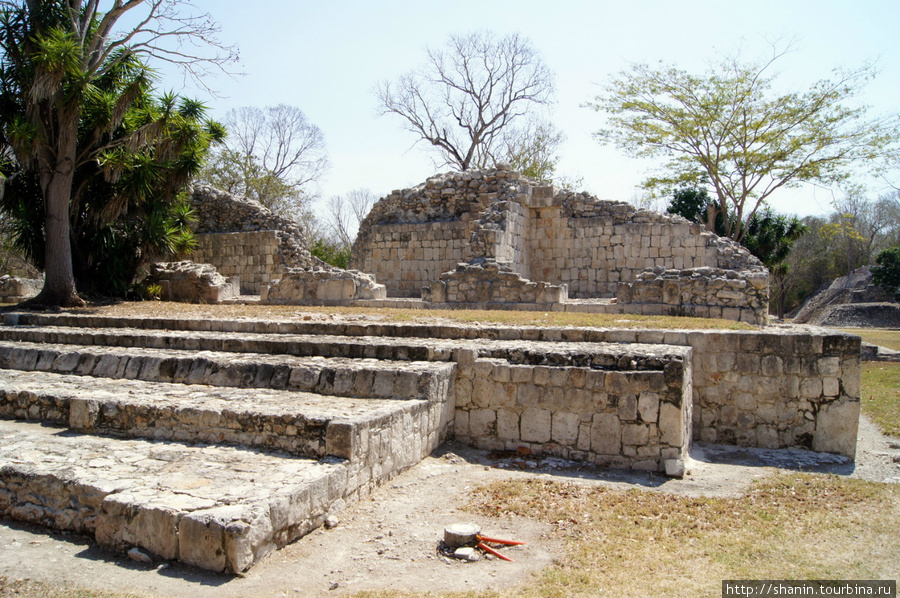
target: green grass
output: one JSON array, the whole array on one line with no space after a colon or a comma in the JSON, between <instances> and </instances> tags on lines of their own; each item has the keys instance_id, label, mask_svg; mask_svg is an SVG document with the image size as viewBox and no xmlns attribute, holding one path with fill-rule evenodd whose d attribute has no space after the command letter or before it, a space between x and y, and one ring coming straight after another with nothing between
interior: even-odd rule
<instances>
[{"instance_id":1,"label":"green grass","mask_svg":"<svg viewBox=\"0 0 900 598\"><path fill-rule=\"evenodd\" d=\"M868 328L847 328L843 331L860 336L864 342L895 350L900 351L900 330L890 329Z\"/></svg>"},{"instance_id":2,"label":"green grass","mask_svg":"<svg viewBox=\"0 0 900 598\"><path fill-rule=\"evenodd\" d=\"M862 367L862 393L861 402L863 411L881 430L884 434L900 438L900 363L888 362L863 362Z\"/></svg>"}]
</instances>

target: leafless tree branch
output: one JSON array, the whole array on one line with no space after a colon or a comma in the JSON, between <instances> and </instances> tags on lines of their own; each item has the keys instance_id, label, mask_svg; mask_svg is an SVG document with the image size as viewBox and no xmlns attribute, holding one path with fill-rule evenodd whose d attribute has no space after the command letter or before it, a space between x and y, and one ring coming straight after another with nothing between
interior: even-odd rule
<instances>
[{"instance_id":1,"label":"leafless tree branch","mask_svg":"<svg viewBox=\"0 0 900 598\"><path fill-rule=\"evenodd\" d=\"M499 38L489 33L450 36L445 49L428 49L426 66L398 78L397 83L383 82L376 89L382 114L396 114L404 120L406 129L441 151L445 164L463 170L473 167L485 167L496 152L504 130L536 106L549 104L554 89L553 76L529 41L517 34Z\"/></svg>"}]
</instances>

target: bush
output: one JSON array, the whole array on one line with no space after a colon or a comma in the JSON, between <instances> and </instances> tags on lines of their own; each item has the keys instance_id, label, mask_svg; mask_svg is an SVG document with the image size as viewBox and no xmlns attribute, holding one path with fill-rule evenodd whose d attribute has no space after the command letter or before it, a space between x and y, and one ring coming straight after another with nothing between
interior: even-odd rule
<instances>
[{"instance_id":1,"label":"bush","mask_svg":"<svg viewBox=\"0 0 900 598\"><path fill-rule=\"evenodd\" d=\"M871 268L873 276L873 283L883 287L892 291L897 299L900 300L900 246L895 246L884 250L876 257L876 265Z\"/></svg>"}]
</instances>

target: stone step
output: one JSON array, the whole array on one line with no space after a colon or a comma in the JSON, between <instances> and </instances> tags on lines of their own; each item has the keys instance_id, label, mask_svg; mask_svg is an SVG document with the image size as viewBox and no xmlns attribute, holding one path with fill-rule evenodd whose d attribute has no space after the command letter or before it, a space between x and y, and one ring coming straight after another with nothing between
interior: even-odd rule
<instances>
[{"instance_id":1,"label":"stone step","mask_svg":"<svg viewBox=\"0 0 900 598\"><path fill-rule=\"evenodd\" d=\"M164 441L130 440L72 434L63 429L30 423L0 420L0 516L52 528L92 535L100 545L118 550L139 547L164 559L173 559L211 571L240 573L273 549L281 547L321 525L330 509L338 508L354 494L346 461L332 458L319 461L277 455L238 447L195 445Z\"/></svg>"},{"instance_id":2,"label":"stone step","mask_svg":"<svg viewBox=\"0 0 900 598\"><path fill-rule=\"evenodd\" d=\"M286 389L335 396L365 398L446 400L454 365L447 362L421 362L363 359L307 357L214 351L197 351L56 343L45 343L18 340L0 342L0 368L30 371L43 371L99 377L209 385L223 387Z\"/></svg>"},{"instance_id":3,"label":"stone step","mask_svg":"<svg viewBox=\"0 0 900 598\"><path fill-rule=\"evenodd\" d=\"M183 331L116 327L108 328L83 328L72 326L8 326L0 326L0 341L81 345L86 346L135 347L192 351L207 351L277 355L336 357L355 359L375 359L393 361L452 361L459 346L458 342L430 338L358 337L339 335L271 333L206 331L191 331L187 335Z\"/></svg>"},{"instance_id":4,"label":"stone step","mask_svg":"<svg viewBox=\"0 0 900 598\"><path fill-rule=\"evenodd\" d=\"M241 389L142 381L93 378L61 374L0 369L0 417L42 421L67 426L82 433L100 433L126 437L228 444L282 451L295 455L319 458L327 456L342 457L369 467L387 463L386 472L393 471L395 461L405 468L415 456L424 456L442 440L452 413L451 405L423 400L357 399L269 389L255 389L251 392Z\"/></svg>"}]
</instances>

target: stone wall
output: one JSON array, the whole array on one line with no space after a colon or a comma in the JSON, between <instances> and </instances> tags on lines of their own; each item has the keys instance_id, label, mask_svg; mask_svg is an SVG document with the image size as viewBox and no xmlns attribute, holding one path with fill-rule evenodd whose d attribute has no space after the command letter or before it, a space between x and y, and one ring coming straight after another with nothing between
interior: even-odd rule
<instances>
[{"instance_id":1,"label":"stone wall","mask_svg":"<svg viewBox=\"0 0 900 598\"><path fill-rule=\"evenodd\" d=\"M311 268L325 264L310 255L306 238L301 226L296 222L276 215L257 201L237 196L210 186L200 185L194 187L191 197L191 205L197 216L195 231L199 245L191 257L195 261L213 264L222 275L239 277L243 292L259 294L262 287L278 277L289 268Z\"/></svg>"},{"instance_id":2,"label":"stone wall","mask_svg":"<svg viewBox=\"0 0 900 598\"><path fill-rule=\"evenodd\" d=\"M594 346L590 355L570 355L568 360L557 355L545 365L511 363L509 358L474 358L470 351L458 360L454 432L458 440L487 450L518 450L524 447L533 452L616 467L662 471L666 461L687 458L691 443L691 361L689 348L634 346L626 348L607 346L605 350Z\"/></svg>"},{"instance_id":3,"label":"stone wall","mask_svg":"<svg viewBox=\"0 0 900 598\"><path fill-rule=\"evenodd\" d=\"M460 263L468 262L472 256L470 239L472 231L472 223L466 218L462 220L417 224L372 224L365 232L366 246L372 249L361 254L355 249L362 244L362 231L355 244L351 267L361 271L374 273L378 281L387 287L389 295L395 297L420 297L422 288L439 278L442 273L452 270Z\"/></svg>"},{"instance_id":4,"label":"stone wall","mask_svg":"<svg viewBox=\"0 0 900 598\"><path fill-rule=\"evenodd\" d=\"M246 294L260 294L262 288L280 277L284 269L279 249L281 242L276 231L272 230L242 232L197 234L198 245L190 257L196 262L213 264L221 275L228 277L238 277L242 291Z\"/></svg>"},{"instance_id":5,"label":"stone wall","mask_svg":"<svg viewBox=\"0 0 900 598\"><path fill-rule=\"evenodd\" d=\"M149 276L145 279L145 283L160 285L160 299L164 301L176 301L188 303L201 303L214 304L239 295L239 281L236 277L224 278L212 265L187 261L178 262L159 262L151 264Z\"/></svg>"},{"instance_id":6,"label":"stone wall","mask_svg":"<svg viewBox=\"0 0 900 598\"><path fill-rule=\"evenodd\" d=\"M527 304L546 309L552 309L552 306L566 301L567 295L566 285L554 285L544 282L535 282L523 278L511 267L505 263L492 260L477 259L469 263L459 263L455 271L442 273L439 279L421 290L422 299L433 304L465 304L468 309L496 309L517 304Z\"/></svg>"},{"instance_id":7,"label":"stone wall","mask_svg":"<svg viewBox=\"0 0 900 598\"><path fill-rule=\"evenodd\" d=\"M763 270L724 270L716 268L698 268L683 270L668 270L658 267L638 274L636 281L619 283L616 298L624 313L731 319L757 325L765 325L768 320L768 277Z\"/></svg>"},{"instance_id":8,"label":"stone wall","mask_svg":"<svg viewBox=\"0 0 900 598\"><path fill-rule=\"evenodd\" d=\"M472 238L476 218L494 201L513 197L520 192L521 175L509 169L497 169L492 171L470 171L433 176L415 188L395 191L378 201L361 224L352 252L351 267L375 275L377 280L385 285L389 296L400 297L419 297L422 289L437 279L443 273L454 269L458 263L467 262L473 257Z\"/></svg>"},{"instance_id":9,"label":"stone wall","mask_svg":"<svg viewBox=\"0 0 900 598\"><path fill-rule=\"evenodd\" d=\"M437 175L418 187L396 192L378 202L362 225L353 250L354 267L372 273L386 285L389 296L417 297L418 289L426 288L431 297L444 297L446 301L473 304L485 301L480 291L469 296L457 290L466 287L466 276L474 277L467 288L478 289L483 272L477 268L464 269L456 264L497 263L503 272L508 269L518 274L522 288L537 282L567 289L567 298L615 298L622 283L639 283L631 294L646 311L662 310L665 302L651 303L654 284L643 285L646 270L694 270L679 282L682 287L692 286L679 302L685 315L693 315L694 299L706 298L723 318L736 313L746 321L763 322L766 307L757 307L763 294L767 305L768 285L731 285L722 293L712 291L719 282L700 283L698 277L714 270L735 270L746 283L751 278L767 279L767 270L747 250L731 240L719 237L680 217L635 208L622 202L600 200L592 195L538 185L503 164L494 169ZM455 271L452 276L458 289L441 293L432 283L449 280L440 274ZM500 298L509 304L517 293L526 297L530 292L506 289ZM732 293L749 293L749 297L730 299ZM445 242L449 233L454 241Z\"/></svg>"},{"instance_id":10,"label":"stone wall","mask_svg":"<svg viewBox=\"0 0 900 598\"><path fill-rule=\"evenodd\" d=\"M282 275L280 279L262 289L261 301L271 304L314 304L337 305L356 300L365 300L386 299L385 285L377 284L372 276L353 270L344 270L336 268L310 270L292 269Z\"/></svg>"},{"instance_id":11,"label":"stone wall","mask_svg":"<svg viewBox=\"0 0 900 598\"><path fill-rule=\"evenodd\" d=\"M705 267L722 268L731 267L724 258L723 251L727 246L732 256L736 254L746 258L746 267L762 268L745 250L736 248L732 242L722 239L679 217L645 210L638 210L626 203L600 200L587 194L562 191L555 194L546 207L535 208L536 220L530 246L532 278L568 285L571 298L614 297L619 283L633 281L647 268L683 269Z\"/></svg>"}]
</instances>

